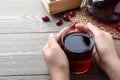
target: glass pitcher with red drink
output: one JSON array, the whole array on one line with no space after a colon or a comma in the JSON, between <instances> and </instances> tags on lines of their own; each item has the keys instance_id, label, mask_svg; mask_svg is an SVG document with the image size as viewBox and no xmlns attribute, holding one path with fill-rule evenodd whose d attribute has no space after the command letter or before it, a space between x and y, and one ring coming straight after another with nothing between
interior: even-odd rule
<instances>
[{"instance_id":1,"label":"glass pitcher with red drink","mask_svg":"<svg viewBox=\"0 0 120 80\"><path fill-rule=\"evenodd\" d=\"M84 5L89 13L90 13L98 19L102 21L103 22L112 23L116 23L120 21L120 0L83 0L81 6L83 7Z\"/></svg>"}]
</instances>

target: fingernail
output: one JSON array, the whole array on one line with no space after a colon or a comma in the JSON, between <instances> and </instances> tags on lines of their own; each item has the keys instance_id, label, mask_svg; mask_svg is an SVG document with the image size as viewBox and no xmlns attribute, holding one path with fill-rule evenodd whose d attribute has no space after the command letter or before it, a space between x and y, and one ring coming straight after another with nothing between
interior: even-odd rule
<instances>
[{"instance_id":1,"label":"fingernail","mask_svg":"<svg viewBox=\"0 0 120 80\"><path fill-rule=\"evenodd\" d=\"M91 25L93 23L89 22L88 21L87 25Z\"/></svg>"},{"instance_id":2,"label":"fingernail","mask_svg":"<svg viewBox=\"0 0 120 80\"><path fill-rule=\"evenodd\" d=\"M88 22L87 25L94 25L90 22Z\"/></svg>"}]
</instances>

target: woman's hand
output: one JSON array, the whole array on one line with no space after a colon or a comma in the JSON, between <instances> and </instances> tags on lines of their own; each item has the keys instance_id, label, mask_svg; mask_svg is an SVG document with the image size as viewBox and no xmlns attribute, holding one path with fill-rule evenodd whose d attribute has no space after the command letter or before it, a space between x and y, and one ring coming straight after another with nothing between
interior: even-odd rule
<instances>
[{"instance_id":1,"label":"woman's hand","mask_svg":"<svg viewBox=\"0 0 120 80\"><path fill-rule=\"evenodd\" d=\"M112 64L119 61L119 58L118 57L115 49L113 40L111 34L107 32L101 30L97 28L97 27L90 23L88 23L87 26L87 28L93 32L95 39L95 44L96 52L95 56L96 60L100 66L101 67L103 68L101 69L106 69L107 68L111 65L114 65ZM107 66L108 64L109 66Z\"/></svg>"},{"instance_id":2,"label":"woman's hand","mask_svg":"<svg viewBox=\"0 0 120 80\"><path fill-rule=\"evenodd\" d=\"M114 45L112 37L110 33L104 31L97 28L97 27L90 23L87 24L87 25L83 27L83 25L77 24L76 23L75 27L84 28L89 30L94 34L95 40L95 49L94 53L95 52L94 56L98 65L102 70L106 72L111 80L119 80L120 78L120 74L119 76L120 70L120 61L117 55Z\"/></svg>"},{"instance_id":3,"label":"woman's hand","mask_svg":"<svg viewBox=\"0 0 120 80\"><path fill-rule=\"evenodd\" d=\"M47 43L43 49L43 52L44 58L47 64L49 72L50 72L51 78L53 80L69 80L69 66L67 58L64 52L61 48L58 43L58 40L60 40L61 35L69 28L65 27L64 29L59 32L59 33L55 35L56 34L50 34L49 38Z\"/></svg>"},{"instance_id":4,"label":"woman's hand","mask_svg":"<svg viewBox=\"0 0 120 80\"><path fill-rule=\"evenodd\" d=\"M120 74L119 76L120 70L120 61L118 57L115 49L113 40L111 34L107 32L101 30L94 26L93 24L89 23L87 25L88 29L92 31L95 37L95 42L96 54L94 55L97 63L101 69L103 69L108 75L111 80L119 80L120 78Z\"/></svg>"}]
</instances>

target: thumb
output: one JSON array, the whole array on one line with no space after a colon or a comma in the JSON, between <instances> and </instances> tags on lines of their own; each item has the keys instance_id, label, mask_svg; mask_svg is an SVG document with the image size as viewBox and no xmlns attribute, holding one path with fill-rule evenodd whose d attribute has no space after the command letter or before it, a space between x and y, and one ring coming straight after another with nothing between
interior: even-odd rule
<instances>
[{"instance_id":1,"label":"thumb","mask_svg":"<svg viewBox=\"0 0 120 80\"><path fill-rule=\"evenodd\" d=\"M56 35L52 33L52 34L49 35L49 44L50 48L53 48L60 47L56 39Z\"/></svg>"}]
</instances>

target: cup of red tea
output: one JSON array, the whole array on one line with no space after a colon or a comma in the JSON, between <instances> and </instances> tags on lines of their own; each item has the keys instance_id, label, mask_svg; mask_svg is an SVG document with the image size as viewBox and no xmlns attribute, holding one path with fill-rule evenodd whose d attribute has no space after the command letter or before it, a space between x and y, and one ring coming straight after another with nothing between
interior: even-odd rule
<instances>
[{"instance_id":1,"label":"cup of red tea","mask_svg":"<svg viewBox=\"0 0 120 80\"><path fill-rule=\"evenodd\" d=\"M61 46L65 53L67 57L69 62L70 70L71 72L80 74L86 72L90 69L92 60L92 53L94 45L94 37L91 31L85 29L79 28L70 28L69 30L62 35L61 40Z\"/></svg>"}]
</instances>

